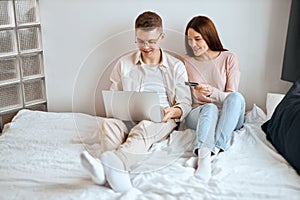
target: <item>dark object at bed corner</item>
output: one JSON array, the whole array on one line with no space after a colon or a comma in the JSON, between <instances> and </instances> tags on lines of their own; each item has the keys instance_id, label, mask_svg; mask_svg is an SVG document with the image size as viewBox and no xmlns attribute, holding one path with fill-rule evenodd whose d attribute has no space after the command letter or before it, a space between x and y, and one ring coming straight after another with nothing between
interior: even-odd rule
<instances>
[{"instance_id":1,"label":"dark object at bed corner","mask_svg":"<svg viewBox=\"0 0 300 200\"><path fill-rule=\"evenodd\" d=\"M269 120L262 125L262 129L266 134L267 138L284 158L293 166L299 175L300 175L300 128L300 76L298 79L290 89L287 93L283 99L276 108L270 120Z\"/></svg>"},{"instance_id":2,"label":"dark object at bed corner","mask_svg":"<svg viewBox=\"0 0 300 200\"><path fill-rule=\"evenodd\" d=\"M285 48L283 61L283 65L282 70L281 79L284 80L292 82L296 81L299 76L300 76L300 43L300 0L292 0L290 11L289 22L287 33Z\"/></svg>"},{"instance_id":3,"label":"dark object at bed corner","mask_svg":"<svg viewBox=\"0 0 300 200\"><path fill-rule=\"evenodd\" d=\"M281 79L287 81L293 82L294 83L283 99L276 108L271 118L261 126L263 131L266 133L267 138L284 158L292 165L300 176L300 55L300 0L292 0L291 4L289 20L283 62Z\"/></svg>"}]
</instances>

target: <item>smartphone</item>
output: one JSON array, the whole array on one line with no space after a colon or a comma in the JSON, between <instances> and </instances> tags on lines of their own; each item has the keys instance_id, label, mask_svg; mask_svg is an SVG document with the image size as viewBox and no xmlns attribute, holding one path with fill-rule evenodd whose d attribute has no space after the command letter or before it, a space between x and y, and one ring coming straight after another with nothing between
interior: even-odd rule
<instances>
[{"instance_id":1,"label":"smartphone","mask_svg":"<svg viewBox=\"0 0 300 200\"><path fill-rule=\"evenodd\" d=\"M196 86L199 84L196 82L185 82L185 84L191 87Z\"/></svg>"}]
</instances>

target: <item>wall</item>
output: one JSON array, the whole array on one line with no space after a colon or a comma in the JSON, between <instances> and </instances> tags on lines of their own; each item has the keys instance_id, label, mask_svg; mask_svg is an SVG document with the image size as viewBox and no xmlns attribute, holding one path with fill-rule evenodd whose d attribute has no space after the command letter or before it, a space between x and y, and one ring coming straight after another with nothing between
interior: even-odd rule
<instances>
[{"instance_id":1,"label":"wall","mask_svg":"<svg viewBox=\"0 0 300 200\"><path fill-rule=\"evenodd\" d=\"M285 93L290 86L287 82L280 80L280 75L291 0L242 0L195 0L175 1L171 0L157 1L147 1L133 0L129 1L115 0L106 1L102 0L67 0L63 1L57 0L40 0L40 15L41 19L48 104L49 111L78 111L92 114L96 114L95 95L102 77L107 78L106 68L120 55L135 49L133 28L135 18L144 11L149 10L155 11L163 17L163 21L166 32L166 39L163 44L163 48L179 54L184 54L184 44L183 35L186 24L195 15L207 15L214 21L221 37L224 47L236 53L239 57L241 65L241 74L240 91L246 98L248 110L254 103L261 107L265 107L266 92L273 92Z\"/></svg>"}]
</instances>

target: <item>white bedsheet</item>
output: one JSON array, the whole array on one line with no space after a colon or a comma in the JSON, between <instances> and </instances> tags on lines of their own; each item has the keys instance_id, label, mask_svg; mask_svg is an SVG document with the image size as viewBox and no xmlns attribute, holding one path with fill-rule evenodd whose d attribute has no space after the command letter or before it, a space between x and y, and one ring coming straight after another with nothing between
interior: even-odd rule
<instances>
[{"instance_id":1,"label":"white bedsheet","mask_svg":"<svg viewBox=\"0 0 300 200\"><path fill-rule=\"evenodd\" d=\"M79 158L79 154L86 148L98 155L100 151L99 139L101 135L98 127L99 118L83 114L65 113L52 113L24 110L20 111L11 123L5 127L4 133L0 138L0 199L145 199L273 199L300 199L300 178L295 171L276 151L270 143L266 140L265 135L260 129L260 125L266 120L266 116L259 108L254 105L253 110L247 115L245 125L241 130L234 132L231 147L224 153L220 153L213 162L211 180L206 184L193 177L195 169L184 166L184 162L191 156L192 144L195 136L193 130L174 131L169 139L156 144L152 148L147 160L138 164L131 175L133 184L137 189L124 194L116 193L107 187L95 185L81 166Z\"/></svg>"}]
</instances>

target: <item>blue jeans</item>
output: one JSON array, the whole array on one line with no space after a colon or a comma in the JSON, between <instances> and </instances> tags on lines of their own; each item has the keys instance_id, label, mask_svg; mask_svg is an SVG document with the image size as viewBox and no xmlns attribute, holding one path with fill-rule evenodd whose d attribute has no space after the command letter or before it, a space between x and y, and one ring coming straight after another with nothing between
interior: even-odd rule
<instances>
[{"instance_id":1,"label":"blue jeans","mask_svg":"<svg viewBox=\"0 0 300 200\"><path fill-rule=\"evenodd\" d=\"M210 148L211 152L215 153L215 146L223 150L226 150L227 144L229 140L230 140L234 130L237 130L241 128L244 122L245 108L245 102L244 98L240 93L236 92L231 92L225 99L223 103L221 111L219 111L217 106L213 103L209 103L205 104L193 109L188 115L185 122L187 127L196 130L196 139L197 139L195 148L193 153L197 154L198 148L205 147Z\"/></svg>"}]
</instances>

